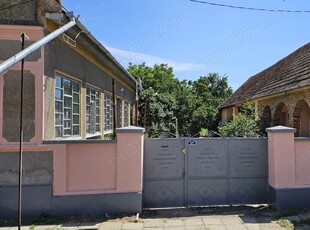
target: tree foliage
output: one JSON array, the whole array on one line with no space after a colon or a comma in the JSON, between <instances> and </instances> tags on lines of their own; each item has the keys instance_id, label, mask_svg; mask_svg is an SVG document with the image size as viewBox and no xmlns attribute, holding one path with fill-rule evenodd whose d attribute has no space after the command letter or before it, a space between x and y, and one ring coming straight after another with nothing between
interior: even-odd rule
<instances>
[{"instance_id":1,"label":"tree foliage","mask_svg":"<svg viewBox=\"0 0 310 230\"><path fill-rule=\"evenodd\" d=\"M178 133L185 136L197 134L203 128L216 131L218 124L218 106L232 93L232 89L228 85L226 76L222 77L215 73L210 74L207 76L201 76L197 81L178 80L173 73L173 69L166 64L155 65L151 68L144 63L137 65L129 64L128 70L136 79L141 78L143 85L143 90L140 95L139 100L139 125L145 127L149 137L157 137L164 132L169 132L174 134Z\"/></svg>"}]
</instances>

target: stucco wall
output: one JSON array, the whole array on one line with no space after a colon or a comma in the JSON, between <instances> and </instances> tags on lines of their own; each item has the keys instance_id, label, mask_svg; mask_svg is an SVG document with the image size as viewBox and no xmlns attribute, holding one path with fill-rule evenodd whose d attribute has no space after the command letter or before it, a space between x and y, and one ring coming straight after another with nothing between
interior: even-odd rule
<instances>
[{"instance_id":1,"label":"stucco wall","mask_svg":"<svg viewBox=\"0 0 310 230\"><path fill-rule=\"evenodd\" d=\"M53 175L53 154L51 151L41 152L42 151L35 152L23 152L23 185L52 185ZM19 170L19 152L0 152L0 186L18 186Z\"/></svg>"}]
</instances>

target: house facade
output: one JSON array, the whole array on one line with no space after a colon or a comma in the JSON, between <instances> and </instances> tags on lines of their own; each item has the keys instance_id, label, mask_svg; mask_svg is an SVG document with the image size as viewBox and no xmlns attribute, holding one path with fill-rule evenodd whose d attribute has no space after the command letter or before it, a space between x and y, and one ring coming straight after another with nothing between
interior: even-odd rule
<instances>
[{"instance_id":1,"label":"house facade","mask_svg":"<svg viewBox=\"0 0 310 230\"><path fill-rule=\"evenodd\" d=\"M26 142L38 142L43 140L68 139L81 139L96 138L101 139L116 128L134 124L135 117L136 89L136 81L91 34L78 20L75 26L37 51L28 56L25 60L25 98L24 125ZM21 5L14 5L14 1L5 1L7 7L13 6L0 15L1 24L0 29L0 60L4 61L19 52L21 48L20 41L20 35L23 31L29 38L26 42L25 48L67 23L71 20L63 13L61 5L56 1L37 1ZM19 142L19 116L20 90L19 86L20 78L20 64L17 64L0 75L1 95L0 127L2 132L0 139L1 143Z\"/></svg>"},{"instance_id":2,"label":"house facade","mask_svg":"<svg viewBox=\"0 0 310 230\"><path fill-rule=\"evenodd\" d=\"M309 108L310 102L310 43L308 43L273 65L259 73L251 77L230 97L220 106L220 110L222 122L228 121L232 119L234 115L238 113L238 109L242 104L249 103L254 105L258 115L263 116L267 127L281 125L296 128L295 136L300 137L309 137L310 127L310 112Z\"/></svg>"},{"instance_id":3,"label":"house facade","mask_svg":"<svg viewBox=\"0 0 310 230\"><path fill-rule=\"evenodd\" d=\"M24 73L23 128L23 166L23 217L37 216L43 213L57 215L102 214L112 212L140 212L141 206L142 176L140 172L127 174L141 168L142 160L141 154L143 129L137 130L131 127L128 136L122 127L134 125L137 117L136 102L137 82L114 58L109 52L84 26L81 22L75 19L75 25L25 58ZM20 131L21 62L0 73L0 219L17 216L18 172ZM68 23L72 20L72 14L62 7L59 0L11 1L7 0L0 3L1 12L0 17L0 64L21 50L21 33L25 33L28 38L25 43L25 49ZM118 140L108 140L106 136L121 128Z\"/></svg>"}]
</instances>

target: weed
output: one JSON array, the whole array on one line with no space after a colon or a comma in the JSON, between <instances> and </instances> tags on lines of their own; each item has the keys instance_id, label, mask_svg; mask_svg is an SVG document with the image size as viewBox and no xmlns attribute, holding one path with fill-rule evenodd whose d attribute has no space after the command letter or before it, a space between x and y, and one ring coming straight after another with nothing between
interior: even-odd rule
<instances>
[{"instance_id":1,"label":"weed","mask_svg":"<svg viewBox=\"0 0 310 230\"><path fill-rule=\"evenodd\" d=\"M277 223L278 224L283 228L286 230L292 230L294 229L294 225L289 221L287 220L281 219L276 221Z\"/></svg>"}]
</instances>

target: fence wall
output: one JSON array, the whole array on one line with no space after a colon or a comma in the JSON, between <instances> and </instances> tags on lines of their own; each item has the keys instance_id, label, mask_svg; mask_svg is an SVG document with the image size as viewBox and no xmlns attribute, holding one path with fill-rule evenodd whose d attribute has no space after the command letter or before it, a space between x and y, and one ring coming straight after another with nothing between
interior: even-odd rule
<instances>
[{"instance_id":1,"label":"fence wall","mask_svg":"<svg viewBox=\"0 0 310 230\"><path fill-rule=\"evenodd\" d=\"M278 209L301 208L310 208L310 170L309 166L310 160L310 139L300 138L294 138L294 133L297 129L280 126L268 128L268 151L269 173L270 197L270 202L275 205Z\"/></svg>"},{"instance_id":2,"label":"fence wall","mask_svg":"<svg viewBox=\"0 0 310 230\"><path fill-rule=\"evenodd\" d=\"M35 146L26 146L23 159L24 166L23 175L23 217L33 217L45 213L52 215L103 215L110 213L136 213L142 211L142 174L143 152L143 135L144 129L133 127L117 129L117 140L71 141L46 142ZM18 146L9 146L1 145L0 150L0 219L12 218L17 216L18 200Z\"/></svg>"}]
</instances>

